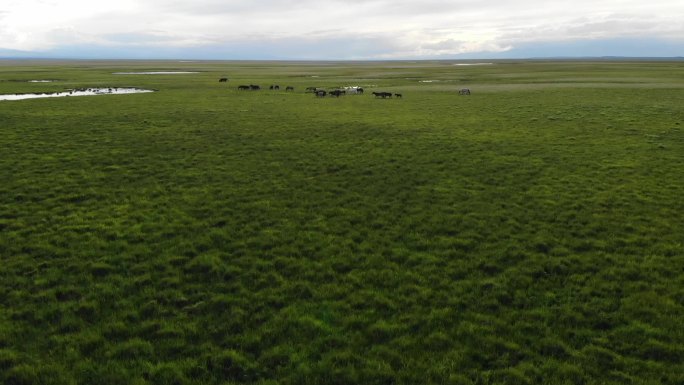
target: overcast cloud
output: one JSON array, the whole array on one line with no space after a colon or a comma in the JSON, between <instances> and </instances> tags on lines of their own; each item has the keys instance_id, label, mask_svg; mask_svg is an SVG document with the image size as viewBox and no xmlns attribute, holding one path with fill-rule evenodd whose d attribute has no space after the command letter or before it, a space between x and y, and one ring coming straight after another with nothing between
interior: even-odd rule
<instances>
[{"instance_id":1,"label":"overcast cloud","mask_svg":"<svg viewBox=\"0 0 684 385\"><path fill-rule=\"evenodd\" d=\"M94 0L3 0L0 4L0 54L11 55L20 51L65 57L143 58L270 59L382 59L472 57L613 55L630 56L684 56L684 1L575 0L571 2L451 0L192 0L119 0L106 2Z\"/></svg>"}]
</instances>

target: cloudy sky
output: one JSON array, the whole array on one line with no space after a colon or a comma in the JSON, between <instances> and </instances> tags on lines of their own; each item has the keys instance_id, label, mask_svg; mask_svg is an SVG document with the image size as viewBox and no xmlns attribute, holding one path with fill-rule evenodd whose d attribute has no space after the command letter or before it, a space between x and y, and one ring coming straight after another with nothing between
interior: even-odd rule
<instances>
[{"instance_id":1,"label":"cloudy sky","mask_svg":"<svg viewBox=\"0 0 684 385\"><path fill-rule=\"evenodd\" d=\"M684 0L574 0L562 1L519 0L157 0L1 0L0 5L0 57L17 56L91 58L235 59L320 59L324 60L391 59L505 58L572 56L684 56Z\"/></svg>"}]
</instances>

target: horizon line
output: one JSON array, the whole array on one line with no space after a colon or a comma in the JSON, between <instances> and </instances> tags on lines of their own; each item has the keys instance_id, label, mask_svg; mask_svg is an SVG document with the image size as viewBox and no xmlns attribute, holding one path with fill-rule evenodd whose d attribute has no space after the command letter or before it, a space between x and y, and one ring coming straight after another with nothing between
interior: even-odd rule
<instances>
[{"instance_id":1,"label":"horizon line","mask_svg":"<svg viewBox=\"0 0 684 385\"><path fill-rule=\"evenodd\" d=\"M564 56L537 56L525 57L491 58L487 57L475 58L402 58L392 59L388 58L376 59L302 59L290 58L274 59L242 58L238 59L192 58L133 58L114 58L74 57L44 57L0 56L0 60L38 60L45 61L54 60L77 61L175 61L181 62L222 61L227 61L244 62L248 61L269 62L390 62L413 61L462 61L469 62L485 60L496 61L527 60L585 60L589 59L600 60L684 60L684 56L627 56L617 55L595 56L588 55L578 56Z\"/></svg>"}]
</instances>

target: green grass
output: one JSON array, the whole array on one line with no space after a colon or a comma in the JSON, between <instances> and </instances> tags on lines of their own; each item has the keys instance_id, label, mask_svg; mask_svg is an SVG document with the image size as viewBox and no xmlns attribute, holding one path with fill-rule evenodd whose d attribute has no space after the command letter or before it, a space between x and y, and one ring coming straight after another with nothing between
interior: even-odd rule
<instances>
[{"instance_id":1,"label":"green grass","mask_svg":"<svg viewBox=\"0 0 684 385\"><path fill-rule=\"evenodd\" d=\"M148 94L0 101L0 383L15 384L678 384L684 382L684 142L684 64L680 62L601 61L597 62L523 61L481 66L455 66L450 62L307 63L255 62L0 62L0 93L60 91L71 87L132 86L159 90ZM307 86L331 87L363 85L366 95L318 99L303 91ZM114 75L113 71L186 70L200 72L186 75ZM369 94L374 90L403 93L403 99L380 100ZM239 84L261 84L259 92L236 91ZM470 87L472 96L457 96L461 87ZM39 79L55 79L55 83L27 83ZM269 84L280 84L281 91L268 91Z\"/></svg>"}]
</instances>

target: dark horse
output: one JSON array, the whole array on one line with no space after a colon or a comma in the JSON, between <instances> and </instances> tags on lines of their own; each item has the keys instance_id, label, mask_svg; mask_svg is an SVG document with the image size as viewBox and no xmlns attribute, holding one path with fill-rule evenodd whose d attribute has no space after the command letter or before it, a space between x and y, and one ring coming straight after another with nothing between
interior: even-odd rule
<instances>
[{"instance_id":1,"label":"dark horse","mask_svg":"<svg viewBox=\"0 0 684 385\"><path fill-rule=\"evenodd\" d=\"M219 82L227 82L228 80L228 78L221 78L220 77Z\"/></svg>"},{"instance_id":2,"label":"dark horse","mask_svg":"<svg viewBox=\"0 0 684 385\"><path fill-rule=\"evenodd\" d=\"M239 87L238 85L238 90L249 90L250 88L250 86L246 85L240 85Z\"/></svg>"},{"instance_id":3,"label":"dark horse","mask_svg":"<svg viewBox=\"0 0 684 385\"><path fill-rule=\"evenodd\" d=\"M392 97L392 93L388 92L372 92L373 95L377 98L377 97L388 98L388 97L390 98Z\"/></svg>"},{"instance_id":4,"label":"dark horse","mask_svg":"<svg viewBox=\"0 0 684 385\"><path fill-rule=\"evenodd\" d=\"M327 93L325 90L318 90L316 91L315 92L315 96L318 97L325 97Z\"/></svg>"},{"instance_id":5,"label":"dark horse","mask_svg":"<svg viewBox=\"0 0 684 385\"><path fill-rule=\"evenodd\" d=\"M458 92L459 95L470 95L471 93L469 89L470 88L462 88L464 89L460 89Z\"/></svg>"},{"instance_id":6,"label":"dark horse","mask_svg":"<svg viewBox=\"0 0 684 385\"><path fill-rule=\"evenodd\" d=\"M402 94L400 93L396 93L393 95L397 98L402 98Z\"/></svg>"},{"instance_id":7,"label":"dark horse","mask_svg":"<svg viewBox=\"0 0 684 385\"><path fill-rule=\"evenodd\" d=\"M287 86L285 90L286 91L294 91L294 87L290 86Z\"/></svg>"}]
</instances>

